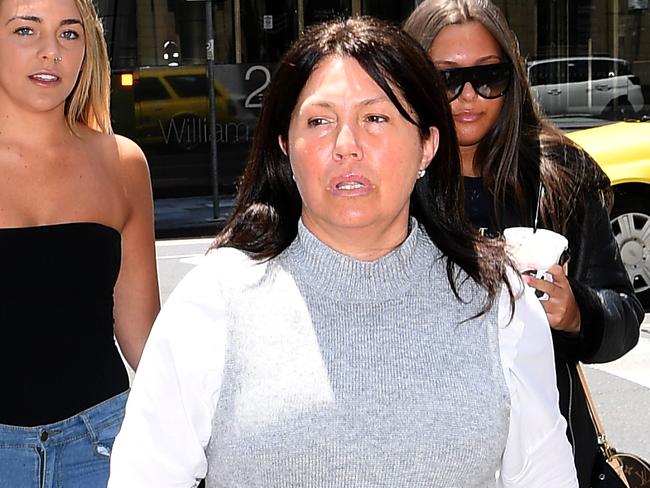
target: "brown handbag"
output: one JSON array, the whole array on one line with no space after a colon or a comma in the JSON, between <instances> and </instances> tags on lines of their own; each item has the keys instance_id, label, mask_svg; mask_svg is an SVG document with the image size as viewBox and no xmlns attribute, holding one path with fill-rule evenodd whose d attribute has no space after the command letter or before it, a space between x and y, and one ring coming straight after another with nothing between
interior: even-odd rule
<instances>
[{"instance_id":1,"label":"brown handbag","mask_svg":"<svg viewBox=\"0 0 650 488\"><path fill-rule=\"evenodd\" d=\"M585 396L590 415L596 431L601 459L597 460L592 479L592 488L621 486L627 488L650 488L650 464L643 459L633 454L618 452L609 444L603 427L588 386L582 365L577 364L577 371ZM612 479L615 474L618 479Z\"/></svg>"}]
</instances>

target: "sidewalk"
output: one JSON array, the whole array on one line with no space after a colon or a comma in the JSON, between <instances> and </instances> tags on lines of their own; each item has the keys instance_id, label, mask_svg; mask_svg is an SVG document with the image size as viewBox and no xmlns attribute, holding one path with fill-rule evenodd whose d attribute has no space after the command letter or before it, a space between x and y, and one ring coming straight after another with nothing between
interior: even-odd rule
<instances>
[{"instance_id":1,"label":"sidewalk","mask_svg":"<svg viewBox=\"0 0 650 488\"><path fill-rule=\"evenodd\" d=\"M214 219L212 196L181 197L175 198L159 198L154 200L156 239L180 238L185 237L214 237L221 228L232 211L234 204L234 195L222 195L220 199L220 219ZM650 313L648 313L641 327L641 333L650 336Z\"/></svg>"},{"instance_id":2,"label":"sidewalk","mask_svg":"<svg viewBox=\"0 0 650 488\"><path fill-rule=\"evenodd\" d=\"M154 206L156 238L191 237L211 237L215 235L225 222L233 207L234 199L233 195L225 195L220 197L220 219L214 219L212 196L205 196L170 198L159 198L154 200Z\"/></svg>"}]
</instances>

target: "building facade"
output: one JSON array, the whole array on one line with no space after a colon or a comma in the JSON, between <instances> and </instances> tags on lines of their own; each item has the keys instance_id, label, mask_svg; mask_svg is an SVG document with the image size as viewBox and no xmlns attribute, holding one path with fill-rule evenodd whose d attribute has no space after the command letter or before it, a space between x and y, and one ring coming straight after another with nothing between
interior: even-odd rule
<instances>
[{"instance_id":1,"label":"building facade","mask_svg":"<svg viewBox=\"0 0 650 488\"><path fill-rule=\"evenodd\" d=\"M215 179L210 147L210 134L214 133L217 141L216 180L222 194L232 192L246 159L263 94L272 76L274 65L287 47L305 27L331 18L361 14L371 15L399 22L405 19L417 4L417 0L270 0L98 0L98 6L104 22L113 72L112 107L115 131L131 137L142 146L148 158L156 197L211 194ZM561 127L568 130L602 124L623 118L650 116L650 18L648 0L495 0L520 38L521 52L526 56L531 84L542 109ZM214 58L213 66L216 122L213 130L209 118L209 91L206 70L207 58ZM215 43L207 44L208 14L211 18Z\"/></svg>"}]
</instances>

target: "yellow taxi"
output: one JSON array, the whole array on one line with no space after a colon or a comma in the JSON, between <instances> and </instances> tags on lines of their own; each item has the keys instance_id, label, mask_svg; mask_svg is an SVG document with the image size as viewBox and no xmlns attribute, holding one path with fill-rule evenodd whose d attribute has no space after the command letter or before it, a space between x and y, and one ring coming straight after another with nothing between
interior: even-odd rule
<instances>
[{"instance_id":1,"label":"yellow taxi","mask_svg":"<svg viewBox=\"0 0 650 488\"><path fill-rule=\"evenodd\" d=\"M138 129L137 140L142 144L162 143L167 146L172 145L190 151L200 145L207 142L208 131L207 118L209 109L206 66L184 66L182 67L140 67L135 74L135 115ZM215 78L214 83L217 120L222 123L238 122L240 108L236 101L219 80Z\"/></svg>"},{"instance_id":2,"label":"yellow taxi","mask_svg":"<svg viewBox=\"0 0 650 488\"><path fill-rule=\"evenodd\" d=\"M585 149L598 163L610 178L614 189L615 200L611 215L612 228L620 249L622 259L633 283L638 296L647 310L650 305L650 120L621 122L567 133L568 137Z\"/></svg>"},{"instance_id":3,"label":"yellow taxi","mask_svg":"<svg viewBox=\"0 0 650 488\"><path fill-rule=\"evenodd\" d=\"M213 179L210 150L211 127L209 117L209 95L206 65L188 65L184 66L163 66L117 69L112 71L111 116L116 131L135 140L142 148L147 156L155 196L188 196L212 192ZM223 190L231 191L241 175L255 128L258 109L252 108L257 101L251 93L241 92L247 89L241 80L244 76L239 65L221 66L214 79L215 111L215 137L218 145L219 163L218 183Z\"/></svg>"}]
</instances>

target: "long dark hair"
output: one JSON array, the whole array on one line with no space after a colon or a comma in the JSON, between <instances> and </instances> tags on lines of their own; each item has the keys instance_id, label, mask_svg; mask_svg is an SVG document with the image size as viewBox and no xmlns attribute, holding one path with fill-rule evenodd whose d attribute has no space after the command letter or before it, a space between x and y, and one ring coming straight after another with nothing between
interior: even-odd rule
<instances>
[{"instance_id":1,"label":"long dark hair","mask_svg":"<svg viewBox=\"0 0 650 488\"><path fill-rule=\"evenodd\" d=\"M369 17L333 21L310 28L295 42L281 60L265 95L249 159L242 177L233 214L212 247L234 247L250 253L254 259L262 260L277 256L290 244L297 234L297 225L301 212L301 199L293 179L289 161L279 146L279 137L287 139L291 115L302 90L312 73L329 55L353 58L383 90L404 117L418 127L423 140L430 135L430 126L439 130L439 148L424 176L417 181L411 197L410 212L422 225L431 239L446 256L448 280L458 297L458 266L488 291L483 312L491 306L505 278L504 251L498 244L480 239L466 222L458 197L462 192L461 166L454 126L442 81L425 51L398 27ZM413 115L400 103L397 93L405 100Z\"/></svg>"},{"instance_id":2,"label":"long dark hair","mask_svg":"<svg viewBox=\"0 0 650 488\"><path fill-rule=\"evenodd\" d=\"M429 50L434 40L443 28L449 25L478 22L486 28L501 47L503 58L513 64L514 72L512 84L506 95L498 120L479 144L473 160L483 178L484 186L493 198L497 226L502 227L501 215L505 209L514 206L524 224L531 225L534 218L540 181L544 191L540 209L540 219L544 226L566 235L576 209L581 209L584 204L584 190L597 191L606 200L610 200L609 181L594 161L542 117L530 90L524 61L520 53L518 40L501 11L489 0L424 0L404 23L404 29L418 41L425 50Z\"/></svg>"}]
</instances>

